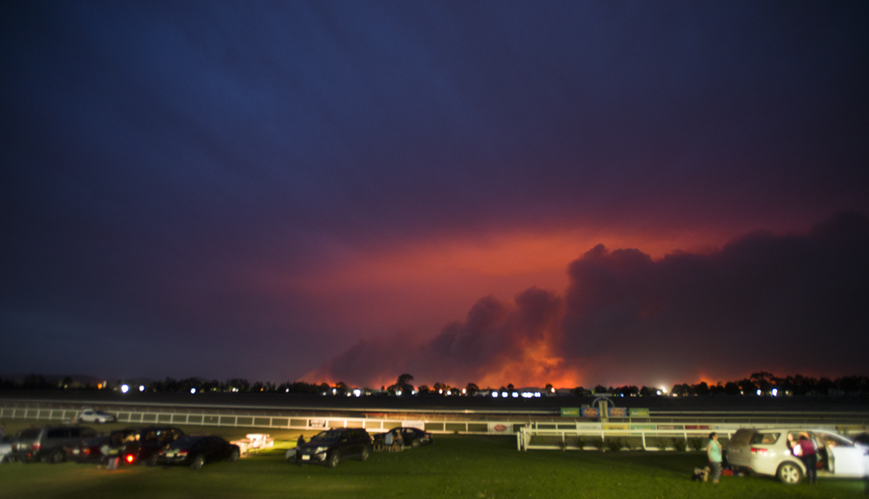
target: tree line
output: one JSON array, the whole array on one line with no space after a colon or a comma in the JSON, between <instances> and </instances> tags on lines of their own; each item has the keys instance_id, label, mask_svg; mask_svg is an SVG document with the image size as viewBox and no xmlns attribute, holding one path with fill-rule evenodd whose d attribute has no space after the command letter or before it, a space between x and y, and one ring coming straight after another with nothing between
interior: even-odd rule
<instances>
[{"instance_id":1,"label":"tree line","mask_svg":"<svg viewBox=\"0 0 869 499\"><path fill-rule=\"evenodd\" d=\"M854 375L832 379L824 377L818 378L800 375L778 377L764 370L743 379L712 384L703 381L694 384L677 383L668 391L659 387L638 386L630 385L615 387L598 385L593 388L577 387L567 391L578 396L590 396L601 394L628 397L663 396L772 396L801 396L832 397L843 396L869 399L869 377ZM178 380L167 378L161 381L152 381L141 384L129 383L129 390L134 391L191 393L190 391L201 392L282 393L342 395L351 394L355 389L343 382L333 384L299 381L279 383L257 381L252 383L245 379L235 378L223 381L190 378ZM394 384L376 389L365 388L359 389L361 394L373 394L400 395L404 394L427 395L474 395L482 391L512 392L517 390L513 384L482 390L474 382L459 387L440 382L430 385L421 385L417 388L412 385L413 375L402 373ZM49 379L41 375L32 374L19 379L0 377L0 390L87 390L118 389L125 383L124 379L110 382L88 381L76 381L69 377ZM543 392L554 392L553 384L546 384Z\"/></svg>"}]
</instances>

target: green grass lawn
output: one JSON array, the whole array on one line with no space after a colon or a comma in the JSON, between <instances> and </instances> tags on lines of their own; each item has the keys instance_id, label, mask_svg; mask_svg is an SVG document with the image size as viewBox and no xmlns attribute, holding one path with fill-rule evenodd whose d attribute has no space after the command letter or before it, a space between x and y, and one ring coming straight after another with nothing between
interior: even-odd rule
<instances>
[{"instance_id":1,"label":"green grass lawn","mask_svg":"<svg viewBox=\"0 0 869 499\"><path fill-rule=\"evenodd\" d=\"M195 472L185 467L171 468L135 466L115 471L71 463L57 465L12 463L0 465L0 498L168 498L208 497L257 498L267 497L336 498L376 497L503 498L753 498L836 498L865 497L862 481L827 480L815 485L786 486L766 477L723 477L720 484L691 482L690 477L693 467L704 465L704 454L693 452L516 451L515 439L505 437L437 435L435 444L398 453L374 453L367 462L344 461L335 469L312 466L300 467L286 462L283 457L286 448L292 446L299 431L270 433L286 440L278 441L275 449L247 457L236 463L215 463ZM250 430L207 428L210 432L234 439L241 437ZM190 433L203 433L202 428L181 427Z\"/></svg>"}]
</instances>

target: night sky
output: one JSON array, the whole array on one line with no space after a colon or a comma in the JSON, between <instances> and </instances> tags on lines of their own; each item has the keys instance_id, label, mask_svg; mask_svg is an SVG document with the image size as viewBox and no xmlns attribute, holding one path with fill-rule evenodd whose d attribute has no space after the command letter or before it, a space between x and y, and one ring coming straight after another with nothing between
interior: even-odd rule
<instances>
[{"instance_id":1,"label":"night sky","mask_svg":"<svg viewBox=\"0 0 869 499\"><path fill-rule=\"evenodd\" d=\"M27 0L0 3L0 374L82 374L114 379L148 377L334 382L378 388L409 372L415 383L494 386L656 385L737 379L758 371L833 377L869 373L869 2L558 2L466 1L254 2L48 2Z\"/></svg>"}]
</instances>

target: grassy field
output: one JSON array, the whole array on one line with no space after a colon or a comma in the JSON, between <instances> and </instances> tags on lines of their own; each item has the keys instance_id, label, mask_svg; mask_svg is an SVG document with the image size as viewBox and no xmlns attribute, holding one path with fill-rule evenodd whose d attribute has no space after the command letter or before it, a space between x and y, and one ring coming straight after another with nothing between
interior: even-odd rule
<instances>
[{"instance_id":1,"label":"grassy field","mask_svg":"<svg viewBox=\"0 0 869 499\"><path fill-rule=\"evenodd\" d=\"M505 437L436 435L436 444L398 453L376 453L366 462L344 461L335 469L312 466L301 467L287 463L283 457L286 448L291 447L299 432L270 432L278 441L275 449L245 458L236 463L216 463L196 472L189 469L135 466L115 471L71 463L57 465L12 463L0 465L0 498L99 498L112 496L126 499L215 497L250 498L286 497L317 498L395 497L470 498L711 498L837 498L864 497L864 483L859 481L827 480L815 485L786 486L766 477L723 477L720 485L690 481L691 470L704 463L704 454L695 452L516 451L514 439ZM230 439L240 438L250 430L240 429L181 427L189 433L215 433ZM7 432L31 425L27 422L7 421ZM107 425L97 428L106 431L125 425Z\"/></svg>"}]
</instances>

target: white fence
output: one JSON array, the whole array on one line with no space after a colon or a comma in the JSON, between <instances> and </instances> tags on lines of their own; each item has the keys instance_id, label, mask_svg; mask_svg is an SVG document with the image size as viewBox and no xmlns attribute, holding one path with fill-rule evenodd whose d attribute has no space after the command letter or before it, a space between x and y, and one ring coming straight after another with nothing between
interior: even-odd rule
<instances>
[{"instance_id":1,"label":"white fence","mask_svg":"<svg viewBox=\"0 0 869 499\"><path fill-rule=\"evenodd\" d=\"M704 439L714 430L726 439L739 428L793 426L835 429L844 434L855 434L869 430L866 413L784 413L778 414L741 412L693 413L693 422L686 413L657 411L649 418L638 420L594 422L576 418L561 418L544 414L510 418L507 414L485 415L439 415L424 411L403 410L394 414L380 409L376 414L361 414L357 417L337 415L332 411L287 414L277 409L254 410L247 407L236 408L164 404L128 405L121 403L98 403L100 407L116 415L119 422L134 425L163 424L252 428L278 430L312 430L340 427L363 428L375 434L400 426L414 426L433 433L516 435L518 449L560 449L605 448L615 438L634 448L657 450L663 445L678 445L673 438L690 448L693 439ZM0 401L0 419L20 419L43 420L47 423L73 421L81 408L81 403L36 401Z\"/></svg>"},{"instance_id":2,"label":"white fence","mask_svg":"<svg viewBox=\"0 0 869 499\"><path fill-rule=\"evenodd\" d=\"M311 430L342 427L362 428L374 433L383 432L399 426L417 427L434 433L504 434L513 435L516 423L509 421L493 421L465 420L433 421L422 419L403 410L401 416L412 416L412 418L400 418L386 414L381 417L338 417L331 415L294 416L259 414L239 414L230 410L203 412L186 411L169 408L154 407L138 409L111 408L107 411L117 416L117 422L139 425L161 424L299 430ZM45 407L41 404L0 404L0 419L20 419L43 420L47 422L72 422L76 420L79 409Z\"/></svg>"},{"instance_id":3,"label":"white fence","mask_svg":"<svg viewBox=\"0 0 869 499\"><path fill-rule=\"evenodd\" d=\"M780 424L668 424L597 424L591 423L563 429L539 429L532 426L521 427L516 434L518 450L540 449L547 450L576 450L593 449L606 450L610 447L649 450L662 450L678 448L682 450L690 450L697 444L705 445L711 432L716 432L724 439L729 439L739 428L767 428L782 427ZM792 425L785 425L809 429L825 429L838 431L844 434L853 434L866 431L869 427L853 425Z\"/></svg>"}]
</instances>

